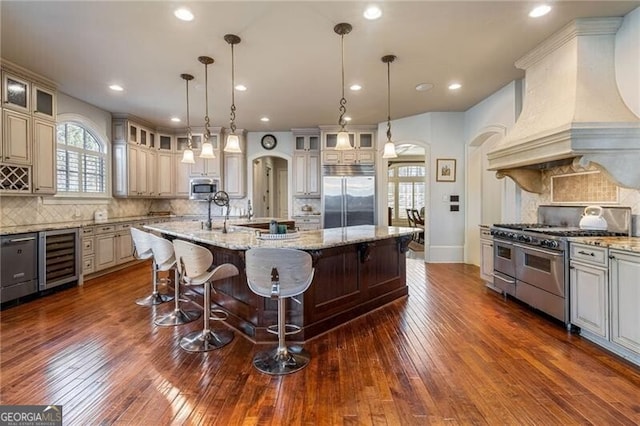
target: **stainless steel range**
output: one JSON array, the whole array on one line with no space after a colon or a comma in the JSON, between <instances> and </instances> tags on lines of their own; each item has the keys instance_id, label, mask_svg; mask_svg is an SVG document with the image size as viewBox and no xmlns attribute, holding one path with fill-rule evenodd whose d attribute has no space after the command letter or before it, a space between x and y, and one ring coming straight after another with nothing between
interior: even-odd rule
<instances>
[{"instance_id":1,"label":"stainless steel range","mask_svg":"<svg viewBox=\"0 0 640 426\"><path fill-rule=\"evenodd\" d=\"M609 225L607 230L587 230L579 228L580 219L585 206L540 206L538 210L539 223L525 224L496 224L491 227L491 233L494 238L494 286L502 291L505 296L510 295L570 326L569 261L569 237L607 236L628 236L631 228L631 209L627 207L605 207L603 215Z\"/></svg>"}]
</instances>

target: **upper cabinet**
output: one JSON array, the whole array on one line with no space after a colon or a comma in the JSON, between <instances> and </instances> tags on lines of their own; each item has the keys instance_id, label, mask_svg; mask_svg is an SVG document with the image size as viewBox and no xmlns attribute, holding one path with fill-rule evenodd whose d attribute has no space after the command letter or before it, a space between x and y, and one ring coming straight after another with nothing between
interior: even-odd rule
<instances>
[{"instance_id":1,"label":"upper cabinet","mask_svg":"<svg viewBox=\"0 0 640 426\"><path fill-rule=\"evenodd\" d=\"M322 160L323 164L335 165L374 164L376 155L375 144L376 126L352 126L348 127L348 131L351 145L354 148L350 150L339 151L335 149L337 144L337 137L339 129L337 126L322 126Z\"/></svg>"},{"instance_id":2,"label":"upper cabinet","mask_svg":"<svg viewBox=\"0 0 640 426\"><path fill-rule=\"evenodd\" d=\"M295 148L293 162L293 174L294 196L301 198L315 198L320 197L320 133L317 128L315 129L291 129L295 140Z\"/></svg>"},{"instance_id":3,"label":"upper cabinet","mask_svg":"<svg viewBox=\"0 0 640 426\"><path fill-rule=\"evenodd\" d=\"M55 194L56 190L55 180L56 158L55 152L56 118L56 92L53 84L46 79L5 61L2 61L2 86L0 160L0 192L5 193L33 195Z\"/></svg>"},{"instance_id":4,"label":"upper cabinet","mask_svg":"<svg viewBox=\"0 0 640 426\"><path fill-rule=\"evenodd\" d=\"M230 198L244 198L246 195L247 178L246 161L246 136L244 130L236 130L236 134L239 136L241 153L233 153L223 152L224 163L223 168L223 178L221 184L222 189L227 192Z\"/></svg>"}]
</instances>

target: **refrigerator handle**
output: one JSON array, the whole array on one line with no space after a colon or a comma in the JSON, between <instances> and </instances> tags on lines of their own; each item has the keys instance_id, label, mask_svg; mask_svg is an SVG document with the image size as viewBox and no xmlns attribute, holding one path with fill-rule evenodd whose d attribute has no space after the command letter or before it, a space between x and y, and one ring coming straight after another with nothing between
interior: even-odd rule
<instances>
[{"instance_id":1,"label":"refrigerator handle","mask_svg":"<svg viewBox=\"0 0 640 426\"><path fill-rule=\"evenodd\" d=\"M343 177L341 180L341 186L342 198L341 196L342 204L342 214L341 223L342 227L348 226L347 225L347 201L346 203L347 185L346 178Z\"/></svg>"}]
</instances>

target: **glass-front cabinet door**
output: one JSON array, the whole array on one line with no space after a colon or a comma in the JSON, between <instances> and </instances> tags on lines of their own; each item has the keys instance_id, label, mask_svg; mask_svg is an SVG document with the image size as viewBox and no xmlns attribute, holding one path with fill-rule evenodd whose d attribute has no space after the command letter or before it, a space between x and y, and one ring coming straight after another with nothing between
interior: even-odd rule
<instances>
[{"instance_id":1,"label":"glass-front cabinet door","mask_svg":"<svg viewBox=\"0 0 640 426\"><path fill-rule=\"evenodd\" d=\"M55 92L46 88L34 84L32 89L33 99L32 97L33 112L34 116L49 120L56 120L56 109Z\"/></svg>"},{"instance_id":2,"label":"glass-front cabinet door","mask_svg":"<svg viewBox=\"0 0 640 426\"><path fill-rule=\"evenodd\" d=\"M24 80L5 72L2 75L3 80L2 107L9 108L23 112L30 113L30 85L28 81Z\"/></svg>"}]
</instances>

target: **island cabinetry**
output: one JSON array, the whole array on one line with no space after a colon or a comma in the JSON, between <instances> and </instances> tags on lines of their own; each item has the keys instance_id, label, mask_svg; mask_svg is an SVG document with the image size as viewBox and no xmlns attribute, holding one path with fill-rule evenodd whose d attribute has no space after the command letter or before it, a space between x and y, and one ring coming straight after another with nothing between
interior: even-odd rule
<instances>
[{"instance_id":1,"label":"island cabinetry","mask_svg":"<svg viewBox=\"0 0 640 426\"><path fill-rule=\"evenodd\" d=\"M310 251L315 269L314 278L308 290L298 298L300 303L289 299L287 303L287 322L300 326L303 331L290 337L296 341L304 341L399 298L407 295L405 260L405 250L412 236L402 236L383 239L366 243L357 243ZM211 247L215 264L231 263L238 267L240 274L230 279L214 282L216 291L211 295L212 301L229 313L228 323L257 342L272 341L276 337L267 331L267 327L277 323L277 301L260 297L251 292L246 283L244 256L244 251L237 251L219 247Z\"/></svg>"},{"instance_id":2,"label":"island cabinetry","mask_svg":"<svg viewBox=\"0 0 640 426\"><path fill-rule=\"evenodd\" d=\"M607 248L571 243L570 278L571 323L579 327L605 339L609 338L609 293Z\"/></svg>"},{"instance_id":3,"label":"island cabinetry","mask_svg":"<svg viewBox=\"0 0 640 426\"><path fill-rule=\"evenodd\" d=\"M134 251L134 246L130 229L133 223L123 223L115 225L115 235L116 257L116 264L121 264L135 260L133 255Z\"/></svg>"},{"instance_id":4,"label":"island cabinetry","mask_svg":"<svg viewBox=\"0 0 640 426\"><path fill-rule=\"evenodd\" d=\"M294 189L294 197L319 198L321 193L320 184L320 135L318 129L293 129L292 131L295 138L295 147L293 163Z\"/></svg>"},{"instance_id":5,"label":"island cabinetry","mask_svg":"<svg viewBox=\"0 0 640 426\"><path fill-rule=\"evenodd\" d=\"M94 248L95 242L95 227L85 227L81 229L82 262L82 274L87 275L95 272L95 252Z\"/></svg>"},{"instance_id":6,"label":"island cabinetry","mask_svg":"<svg viewBox=\"0 0 640 426\"><path fill-rule=\"evenodd\" d=\"M637 355L636 363L640 363L640 254L631 252L614 250L610 250L611 307L611 341Z\"/></svg>"}]
</instances>

